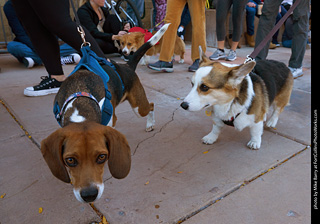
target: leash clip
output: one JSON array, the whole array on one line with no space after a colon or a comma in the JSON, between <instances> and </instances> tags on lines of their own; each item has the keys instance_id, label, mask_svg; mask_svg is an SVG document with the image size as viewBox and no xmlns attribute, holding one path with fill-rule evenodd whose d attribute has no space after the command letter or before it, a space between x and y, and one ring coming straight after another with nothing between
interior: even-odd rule
<instances>
[{"instance_id":1,"label":"leash clip","mask_svg":"<svg viewBox=\"0 0 320 224\"><path fill-rule=\"evenodd\" d=\"M249 55L247 55L246 57L246 61L245 59L244 64L245 64L251 61L255 61L256 60Z\"/></svg>"},{"instance_id":2,"label":"leash clip","mask_svg":"<svg viewBox=\"0 0 320 224\"><path fill-rule=\"evenodd\" d=\"M82 39L83 43L81 45L81 49L84 45L85 46L89 45L90 48L91 44L90 43L86 41L85 37L85 33L82 27L82 26L79 25L77 28L78 31Z\"/></svg>"}]
</instances>

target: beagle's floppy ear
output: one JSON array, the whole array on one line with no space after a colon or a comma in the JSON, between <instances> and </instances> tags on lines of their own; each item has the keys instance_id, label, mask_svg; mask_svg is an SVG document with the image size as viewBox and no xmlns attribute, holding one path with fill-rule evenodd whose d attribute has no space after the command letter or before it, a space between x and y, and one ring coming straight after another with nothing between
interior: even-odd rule
<instances>
[{"instance_id":1,"label":"beagle's floppy ear","mask_svg":"<svg viewBox=\"0 0 320 224\"><path fill-rule=\"evenodd\" d=\"M203 51L201 46L199 46L199 54L200 58L199 63L202 64L200 63L210 62L211 60L207 57Z\"/></svg>"},{"instance_id":2,"label":"beagle's floppy ear","mask_svg":"<svg viewBox=\"0 0 320 224\"><path fill-rule=\"evenodd\" d=\"M53 175L62 181L68 183L70 183L70 179L67 171L63 162L62 151L63 147L63 143L65 139L65 136L63 132L63 128L60 128L45 139L41 141L41 151L43 156Z\"/></svg>"},{"instance_id":3,"label":"beagle's floppy ear","mask_svg":"<svg viewBox=\"0 0 320 224\"><path fill-rule=\"evenodd\" d=\"M105 129L104 134L106 139L106 143L109 151L109 157L108 164L110 172L112 176L118 179L122 179L126 177L128 174L130 170L131 166L131 154L129 145L124 135L118 131L110 127L106 126Z\"/></svg>"}]
</instances>

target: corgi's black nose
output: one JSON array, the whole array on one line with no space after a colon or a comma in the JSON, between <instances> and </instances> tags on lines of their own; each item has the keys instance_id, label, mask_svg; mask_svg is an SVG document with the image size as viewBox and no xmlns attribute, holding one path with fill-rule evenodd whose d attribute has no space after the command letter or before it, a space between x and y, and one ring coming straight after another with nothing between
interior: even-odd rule
<instances>
[{"instance_id":1,"label":"corgi's black nose","mask_svg":"<svg viewBox=\"0 0 320 224\"><path fill-rule=\"evenodd\" d=\"M186 102L182 102L180 105L183 109L188 110L189 104Z\"/></svg>"},{"instance_id":2,"label":"corgi's black nose","mask_svg":"<svg viewBox=\"0 0 320 224\"><path fill-rule=\"evenodd\" d=\"M96 197L97 199L98 193L98 189L95 187L87 187L89 188L85 188L81 190L80 194L82 198L85 202L91 202L95 201Z\"/></svg>"}]
</instances>

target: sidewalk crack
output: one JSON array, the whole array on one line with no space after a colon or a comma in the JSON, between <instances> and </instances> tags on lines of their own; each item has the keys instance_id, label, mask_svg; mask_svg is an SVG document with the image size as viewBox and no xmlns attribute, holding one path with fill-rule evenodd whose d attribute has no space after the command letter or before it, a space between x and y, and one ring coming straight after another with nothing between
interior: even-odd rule
<instances>
[{"instance_id":1,"label":"sidewalk crack","mask_svg":"<svg viewBox=\"0 0 320 224\"><path fill-rule=\"evenodd\" d=\"M139 142L138 143L136 147L133 152L132 156L134 156L136 153L141 144L149 140L150 139L154 138L157 134L161 133L170 123L174 121L174 117L176 112L179 108L180 106L178 107L172 112L171 119L164 124L159 130L160 131L154 132L154 134L153 135L148 137L144 139Z\"/></svg>"}]
</instances>

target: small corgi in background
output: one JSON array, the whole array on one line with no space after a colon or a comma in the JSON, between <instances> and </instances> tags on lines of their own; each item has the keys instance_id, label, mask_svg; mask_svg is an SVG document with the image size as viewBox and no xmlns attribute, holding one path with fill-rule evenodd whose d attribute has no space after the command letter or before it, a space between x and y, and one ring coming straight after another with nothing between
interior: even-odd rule
<instances>
[{"instance_id":1,"label":"small corgi in background","mask_svg":"<svg viewBox=\"0 0 320 224\"><path fill-rule=\"evenodd\" d=\"M120 49L124 55L128 55L131 53L135 52L147 41L151 38L153 34L148 31L143 29L139 27L135 27L131 29L130 28L129 33L117 38L117 39L120 43ZM162 37L159 42L148 50L145 54L140 61L140 65L145 65L149 64L150 58L150 57L159 53L160 53L162 42ZM179 55L180 57L179 63L184 63L185 45L184 41L179 37L177 35L177 37L175 42L173 60L175 56L175 55Z\"/></svg>"}]
</instances>

